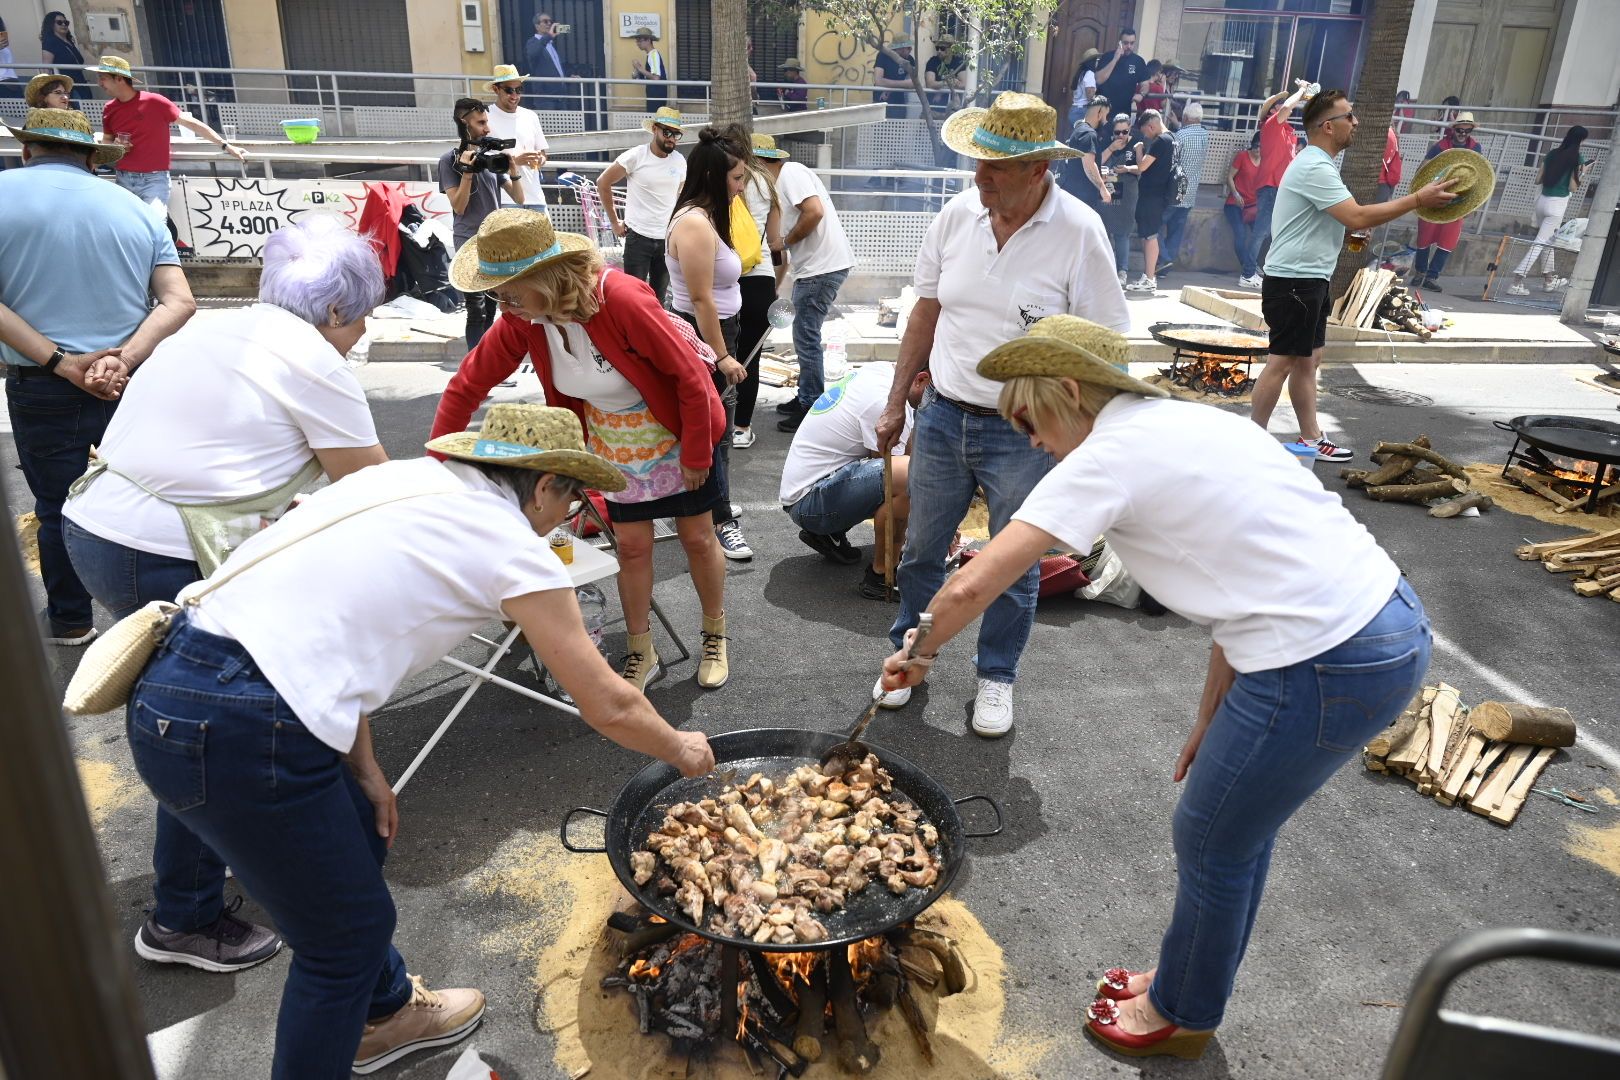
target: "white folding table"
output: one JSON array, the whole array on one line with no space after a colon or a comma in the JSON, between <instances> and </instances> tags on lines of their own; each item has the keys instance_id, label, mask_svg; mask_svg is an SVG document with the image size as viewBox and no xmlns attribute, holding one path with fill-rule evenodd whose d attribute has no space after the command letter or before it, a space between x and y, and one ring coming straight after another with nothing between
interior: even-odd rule
<instances>
[{"instance_id":1,"label":"white folding table","mask_svg":"<svg viewBox=\"0 0 1620 1080\"><path fill-rule=\"evenodd\" d=\"M578 709L561 699L494 674L493 670L507 654L522 631L521 627L515 626L498 641L475 633L472 639L491 648L491 654L480 668L453 656L445 656L442 661L471 675L473 679L449 713L393 786L396 795L401 791L465 708L475 693L488 682L576 717L580 715ZM575 539L573 562L568 566L572 586L577 588L615 576L620 565L614 555L581 539Z\"/></svg>"}]
</instances>

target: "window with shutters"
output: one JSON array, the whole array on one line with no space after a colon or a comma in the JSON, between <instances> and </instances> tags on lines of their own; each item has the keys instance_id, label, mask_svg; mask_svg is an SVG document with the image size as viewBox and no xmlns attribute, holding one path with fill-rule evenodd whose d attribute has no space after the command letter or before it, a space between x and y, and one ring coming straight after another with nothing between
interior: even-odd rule
<instances>
[{"instance_id":1,"label":"window with shutters","mask_svg":"<svg viewBox=\"0 0 1620 1080\"><path fill-rule=\"evenodd\" d=\"M760 82L774 82L780 79L780 64L788 58L799 56L799 20L782 14L781 8L750 3L748 20L753 52L750 62ZM706 80L712 79L712 20L709 0L676 0L677 50L671 61L679 79Z\"/></svg>"},{"instance_id":2,"label":"window with shutters","mask_svg":"<svg viewBox=\"0 0 1620 1080\"><path fill-rule=\"evenodd\" d=\"M412 72L412 64L405 0L344 0L340 4L327 0L279 0L287 67L294 70L341 71ZM413 83L408 79L387 80L340 75L338 85L345 94L345 105L414 106ZM288 80L302 89L313 89L313 80ZM315 94L294 95L302 103L315 103Z\"/></svg>"}]
</instances>

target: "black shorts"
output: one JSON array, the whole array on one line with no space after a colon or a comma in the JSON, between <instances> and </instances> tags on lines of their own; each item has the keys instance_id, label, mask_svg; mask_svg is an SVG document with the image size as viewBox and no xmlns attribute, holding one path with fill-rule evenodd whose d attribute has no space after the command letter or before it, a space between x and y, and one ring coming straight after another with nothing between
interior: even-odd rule
<instances>
[{"instance_id":1,"label":"black shorts","mask_svg":"<svg viewBox=\"0 0 1620 1080\"><path fill-rule=\"evenodd\" d=\"M1167 194L1151 194L1144 192L1139 195L1135 211L1136 235L1141 238L1156 237L1162 230L1169 201Z\"/></svg>"},{"instance_id":2,"label":"black shorts","mask_svg":"<svg viewBox=\"0 0 1620 1080\"><path fill-rule=\"evenodd\" d=\"M1274 355L1288 357L1307 357L1324 345L1330 304L1328 280L1315 278L1287 278L1268 274L1263 278L1261 300L1263 317L1269 329L1269 352Z\"/></svg>"}]
</instances>

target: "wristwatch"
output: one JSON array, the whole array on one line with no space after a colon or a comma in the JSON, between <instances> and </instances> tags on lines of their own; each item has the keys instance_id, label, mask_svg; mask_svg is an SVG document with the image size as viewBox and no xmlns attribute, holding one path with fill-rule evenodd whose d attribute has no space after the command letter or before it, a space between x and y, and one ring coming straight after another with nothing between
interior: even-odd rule
<instances>
[{"instance_id":1,"label":"wristwatch","mask_svg":"<svg viewBox=\"0 0 1620 1080\"><path fill-rule=\"evenodd\" d=\"M64 350L58 346L47 361L40 366L43 372L48 373L53 373L57 367L65 358L66 354Z\"/></svg>"}]
</instances>

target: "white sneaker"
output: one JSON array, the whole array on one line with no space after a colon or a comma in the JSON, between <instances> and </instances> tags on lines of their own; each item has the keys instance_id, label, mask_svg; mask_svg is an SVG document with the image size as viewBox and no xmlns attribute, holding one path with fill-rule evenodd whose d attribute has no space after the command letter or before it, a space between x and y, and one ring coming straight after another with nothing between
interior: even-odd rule
<instances>
[{"instance_id":1,"label":"white sneaker","mask_svg":"<svg viewBox=\"0 0 1620 1080\"><path fill-rule=\"evenodd\" d=\"M1513 282L1509 287L1507 291L1510 295L1519 296L1529 296L1529 290L1522 279Z\"/></svg>"},{"instance_id":2,"label":"white sneaker","mask_svg":"<svg viewBox=\"0 0 1620 1080\"><path fill-rule=\"evenodd\" d=\"M881 676L874 686L872 692L872 699L879 702L879 707L888 710L899 709L908 703L912 694L912 688L908 686L898 690L884 691Z\"/></svg>"},{"instance_id":3,"label":"white sneaker","mask_svg":"<svg viewBox=\"0 0 1620 1080\"><path fill-rule=\"evenodd\" d=\"M1135 282L1126 286L1126 291L1148 293L1156 292L1157 288L1156 279L1148 277L1144 275Z\"/></svg>"},{"instance_id":4,"label":"white sneaker","mask_svg":"<svg viewBox=\"0 0 1620 1080\"><path fill-rule=\"evenodd\" d=\"M1008 733L1013 727L1012 685L979 677L972 721L972 728L976 734L988 738L998 738Z\"/></svg>"},{"instance_id":5,"label":"white sneaker","mask_svg":"<svg viewBox=\"0 0 1620 1080\"><path fill-rule=\"evenodd\" d=\"M1324 437L1314 440L1307 440L1302 437L1300 441L1315 448L1320 460L1335 462L1350 461L1354 456L1354 452L1349 449L1333 443Z\"/></svg>"},{"instance_id":6,"label":"white sneaker","mask_svg":"<svg viewBox=\"0 0 1620 1080\"><path fill-rule=\"evenodd\" d=\"M1570 282L1566 277L1556 276L1551 279L1544 281L1543 289L1547 292L1557 291L1566 288Z\"/></svg>"},{"instance_id":7,"label":"white sneaker","mask_svg":"<svg viewBox=\"0 0 1620 1080\"><path fill-rule=\"evenodd\" d=\"M1127 273L1124 271L1118 271L1118 280L1121 287L1127 287Z\"/></svg>"},{"instance_id":8,"label":"white sneaker","mask_svg":"<svg viewBox=\"0 0 1620 1080\"><path fill-rule=\"evenodd\" d=\"M738 449L745 449L753 446L757 438L751 427L747 429L738 428L733 430L731 446Z\"/></svg>"},{"instance_id":9,"label":"white sneaker","mask_svg":"<svg viewBox=\"0 0 1620 1080\"><path fill-rule=\"evenodd\" d=\"M1263 281L1259 274L1247 277L1240 276L1238 283L1240 288L1251 289L1257 289L1262 286Z\"/></svg>"}]
</instances>

